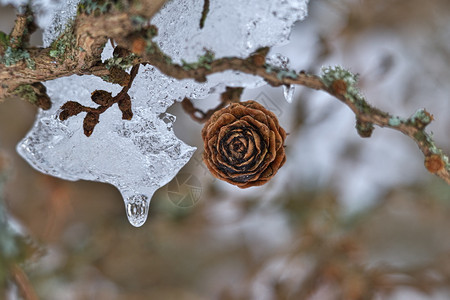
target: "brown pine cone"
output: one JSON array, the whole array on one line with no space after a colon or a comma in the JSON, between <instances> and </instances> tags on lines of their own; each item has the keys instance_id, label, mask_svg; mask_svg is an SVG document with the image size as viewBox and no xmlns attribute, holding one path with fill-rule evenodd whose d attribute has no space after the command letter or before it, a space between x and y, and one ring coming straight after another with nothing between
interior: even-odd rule
<instances>
[{"instance_id":1,"label":"brown pine cone","mask_svg":"<svg viewBox=\"0 0 450 300\"><path fill-rule=\"evenodd\" d=\"M275 115L256 102L251 100L246 102L234 103L214 113L202 129L202 136L204 143L204 150L203 159L210 172L216 177L242 188L247 188L253 186L259 186L264 184L273 177L286 160L284 148L284 141L287 133L281 128Z\"/></svg>"}]
</instances>

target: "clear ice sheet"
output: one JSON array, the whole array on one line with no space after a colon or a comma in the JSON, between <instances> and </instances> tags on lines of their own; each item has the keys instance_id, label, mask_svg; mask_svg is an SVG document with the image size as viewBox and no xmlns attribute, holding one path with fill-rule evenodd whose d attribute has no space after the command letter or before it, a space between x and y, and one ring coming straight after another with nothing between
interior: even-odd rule
<instances>
[{"instance_id":1,"label":"clear ice sheet","mask_svg":"<svg viewBox=\"0 0 450 300\"><path fill-rule=\"evenodd\" d=\"M162 111L158 105L148 108L140 107L136 104L148 96L142 95L139 85L135 84L129 93L132 98L134 114L132 121L122 121L120 109L115 105L100 116L100 121L89 138L84 135L82 124L84 115L79 115L62 122L58 119L59 107L68 100L77 101L84 105L96 106L90 99L90 94L96 89L103 89L113 92L113 95L120 91L120 87L107 83L95 76L72 76L46 82L46 86L54 104L52 109L39 112L33 128L18 146L17 150L29 163L42 172L68 180L76 180L80 179L104 182L112 184L118 188L126 202L127 215L131 223L136 226L142 225L145 220L149 202L154 192L173 178L181 167L187 163L196 149L185 144L175 136L172 127L175 117ZM144 71L136 79L136 83L150 80ZM143 208L130 209L130 205L140 198Z\"/></svg>"},{"instance_id":2,"label":"clear ice sheet","mask_svg":"<svg viewBox=\"0 0 450 300\"><path fill-rule=\"evenodd\" d=\"M192 80L176 80L163 75L154 66L142 66L130 90L134 115L131 121L122 120L120 111L116 105L101 114L99 123L90 137L84 136L82 124L85 112L64 121L58 119L61 105L70 100L79 102L84 105L96 106L90 99L91 93L97 89L107 90L115 95L120 91L120 87L93 76L73 76L47 81L45 85L53 104L52 109L45 111L40 110L32 129L17 146L18 153L40 172L69 180L89 180L110 183L119 189L124 199L126 212L131 224L138 227L145 223L151 198L158 188L168 183L189 160L196 149L177 139L172 129L176 117L165 112L168 107L187 96L193 99L205 98L212 93L220 93L227 86L255 87L264 84L260 78L230 71L208 76L208 82L200 84ZM207 50L213 51L217 57L230 56L245 57L260 47L279 45L286 42L293 23L304 18L307 11L307 0L211 1L210 10L203 29L198 27L204 0L177 0L168 2L152 21L159 29L157 40L162 50L171 56L175 62L194 61ZM54 11L53 23L44 29L44 42L47 46L60 32L75 13L76 1L69 0ZM103 58L110 56L113 49L108 44L105 48Z\"/></svg>"}]
</instances>

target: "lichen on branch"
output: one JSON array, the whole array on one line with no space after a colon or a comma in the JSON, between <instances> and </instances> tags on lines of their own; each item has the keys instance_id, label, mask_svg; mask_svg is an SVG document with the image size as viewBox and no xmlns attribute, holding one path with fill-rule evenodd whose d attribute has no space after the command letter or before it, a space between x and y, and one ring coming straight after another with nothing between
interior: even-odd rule
<instances>
[{"instance_id":1,"label":"lichen on branch","mask_svg":"<svg viewBox=\"0 0 450 300\"><path fill-rule=\"evenodd\" d=\"M87 9L89 2L92 6L97 1L84 1L79 5L85 8L80 9L76 17L48 48L30 47L26 42L33 27L31 10L17 17L16 25L10 34L0 33L0 93L0 100L16 95L15 90L22 85L27 85L72 75L94 75L106 78L115 76L111 74L111 68L107 68L102 62L101 55L104 46L109 39L113 39L119 44L128 45L132 34L141 30L143 23L137 21L151 18L167 0L142 0L138 1L110 1L118 4L104 6L108 9ZM10 43L13 38L14 44Z\"/></svg>"},{"instance_id":2,"label":"lichen on branch","mask_svg":"<svg viewBox=\"0 0 450 300\"><path fill-rule=\"evenodd\" d=\"M346 105L355 113L357 130L361 137L370 137L375 125L389 128L399 131L413 139L425 156L425 164L430 172L440 177L450 184L450 162L448 157L441 149L437 147L430 134L425 131L425 127L433 120L432 115L423 109L418 111L409 118L403 119L382 111L370 105L359 91L357 86L358 76L343 68L339 67L324 68L321 76L308 74L302 71L298 72L273 66L265 63L265 49L261 49L247 58L225 57L208 62L208 67L199 65L195 68L185 68L186 62L181 65L173 64L171 59L160 50L157 46L153 45L152 51L142 55L141 61L148 61L166 75L179 79L192 78L200 82L206 81L206 75L232 70L259 76L272 86L293 85L300 85L310 88L324 91L338 99ZM435 168L428 167L431 156L435 162L439 158L442 163L435 164L443 167Z\"/></svg>"},{"instance_id":3,"label":"lichen on branch","mask_svg":"<svg viewBox=\"0 0 450 300\"><path fill-rule=\"evenodd\" d=\"M352 110L356 117L356 128L361 137L369 137L374 129L374 125L390 128L401 132L414 140L424 155L426 168L450 184L450 167L449 158L437 147L430 134L425 131L426 126L434 119L426 110L419 110L409 118L401 118L382 111L370 105L357 89L357 76L341 67L325 68L321 76L314 75L269 65L265 59L268 49L262 48L246 58L232 57L215 58L213 53L208 51L195 62L173 63L171 57L165 54L153 40L158 31L147 22L167 0L113 1L103 1L99 2L87 0L81 2L77 15L71 24L48 48L27 47L26 40L33 27L30 15L19 16L15 27L10 35L0 34L0 82L0 100L15 94L25 98L35 99L31 92L37 90L33 85L44 81L75 74L80 75L91 74L126 87L129 80L124 73L126 67L142 64L149 64L157 68L167 76L177 79L193 79L199 82L205 82L208 75L231 70L262 77L270 86L282 86L299 85L326 92L338 99ZM120 55L102 63L101 56L104 46L110 38L122 49L127 49L133 53L126 56ZM88 113L101 108L82 108ZM124 110L132 104L121 103ZM99 121L90 114L89 120ZM207 12L204 8L203 22Z\"/></svg>"}]
</instances>

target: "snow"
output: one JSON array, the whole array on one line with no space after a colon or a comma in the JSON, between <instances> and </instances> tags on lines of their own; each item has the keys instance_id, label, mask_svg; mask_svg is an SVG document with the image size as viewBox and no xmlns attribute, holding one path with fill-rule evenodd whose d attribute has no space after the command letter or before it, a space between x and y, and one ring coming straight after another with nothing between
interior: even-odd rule
<instances>
[{"instance_id":1,"label":"snow","mask_svg":"<svg viewBox=\"0 0 450 300\"><path fill-rule=\"evenodd\" d=\"M132 121L122 120L120 110L114 106L101 115L99 123L90 137L84 136L82 124L84 113L64 121L58 119L61 105L68 101L76 101L87 106L94 106L89 97L93 91L99 89L108 91L115 95L120 91L120 87L93 76L72 76L44 82L53 103L51 110L39 111L34 126L17 147L18 153L34 167L44 173L68 180L89 180L110 183L119 189L124 199L127 216L131 224L138 227L146 221L151 197L158 188L168 183L189 160L196 150L176 137L172 128L175 117L165 112L169 106L187 96L194 99L204 98L213 93L219 93L227 86L256 87L265 83L259 78L230 71L209 76L207 82L202 84L189 80L177 80L167 77L151 66L141 67L130 91L134 115ZM163 51L172 57L174 62L194 61L207 50L214 52L216 57L231 56L245 57L260 47L286 44L293 23L306 17L308 0L211 1L210 10L203 29L198 28L203 0L179 0L168 2L152 20L159 30L157 41ZM52 9L52 22L46 15L40 23L44 25L44 45L49 45L58 35L76 12L76 1L69 0L59 4L58 9ZM111 48L105 47L103 59L111 55ZM283 64L288 62L276 56Z\"/></svg>"}]
</instances>

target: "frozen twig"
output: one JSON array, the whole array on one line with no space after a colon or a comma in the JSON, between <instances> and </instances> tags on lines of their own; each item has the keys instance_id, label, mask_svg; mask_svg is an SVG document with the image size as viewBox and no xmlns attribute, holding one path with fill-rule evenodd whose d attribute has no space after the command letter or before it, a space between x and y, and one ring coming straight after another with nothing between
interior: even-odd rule
<instances>
[{"instance_id":1,"label":"frozen twig","mask_svg":"<svg viewBox=\"0 0 450 300\"><path fill-rule=\"evenodd\" d=\"M226 91L221 94L221 100L220 104L216 107L205 112L204 112L199 109L195 108L193 104L189 98L185 97L181 103L184 110L190 115L192 119L196 120L198 122L203 123L207 121L215 112L225 107L231 103L235 103L240 101L240 97L243 91L243 88L226 87Z\"/></svg>"},{"instance_id":2,"label":"frozen twig","mask_svg":"<svg viewBox=\"0 0 450 300\"><path fill-rule=\"evenodd\" d=\"M425 131L425 127L433 120L433 116L423 109L408 118L400 118L372 107L360 93L357 88L357 76L339 67L325 69L323 76L318 76L272 66L266 63L265 59L268 49L263 47L247 58L228 57L215 59L214 54L208 51L195 62L191 63L174 64L171 58L161 51L158 46L152 39L157 33L157 29L146 22L167 1L163 0L151 1L122 1L120 8L105 5L105 11L97 11L99 7L89 7L89 1L81 1L77 17L66 29L64 33L47 48L27 48L7 54L4 42L0 49L3 61L9 61L0 65L0 99L16 94L23 97L28 97L32 100L37 98L35 84L44 81L74 74L80 75L93 74L113 83L124 84L123 75L117 80L117 69L129 67L140 63L153 65L166 75L178 79L192 78L199 82L205 82L208 75L229 70L237 71L261 77L272 86L302 85L306 87L327 92L347 105L355 114L358 133L363 137L369 137L373 130L373 126L386 127L399 131L413 139L425 156L425 166L432 173L437 175L450 184L450 167L449 158L435 144L430 134ZM132 50L130 55L111 59L104 63L101 62L101 54L108 39L112 39L122 48ZM19 18L13 32L20 32L26 22ZM6 44L11 43L11 38L7 37Z\"/></svg>"},{"instance_id":3,"label":"frozen twig","mask_svg":"<svg viewBox=\"0 0 450 300\"><path fill-rule=\"evenodd\" d=\"M106 12L99 12L89 6L87 1L80 1L79 11L75 19L70 23L62 34L48 48L24 47L11 47L17 44L15 37L23 33L26 24L31 24L28 20L32 19L31 12L18 16L15 27L9 35L0 31L0 92L0 100L15 95L32 98L31 92L24 95L17 92L21 87L31 91L29 85L36 83L71 75L86 75L90 74L105 78L111 77L111 68L101 63L101 54L108 38L115 40L119 44L127 45L133 33L141 31L144 21L154 15L167 0L142 0L140 1L121 1L123 5L119 8L110 6Z\"/></svg>"},{"instance_id":4,"label":"frozen twig","mask_svg":"<svg viewBox=\"0 0 450 300\"><path fill-rule=\"evenodd\" d=\"M401 118L382 111L370 105L357 89L357 76L340 67L328 68L324 69L322 76L313 75L275 67L265 63L265 48L258 51L249 57L244 59L232 57L227 57L214 60L209 53L199 57L199 62L192 64L173 64L170 58L161 51L154 43L151 53L144 54L142 59L149 62L166 75L179 79L192 78L201 82L206 80L206 76L215 73L231 70L258 76L264 79L269 84L273 86L290 85L300 85L310 88L327 92L345 104L356 114L356 128L361 137L370 137L375 125L389 128L399 131L413 139L425 156L425 167L432 173L437 175L450 185L450 164L448 156L444 154L442 150L437 147L430 134L425 131L425 127L433 120L433 116L424 109L419 110L408 118Z\"/></svg>"}]
</instances>

